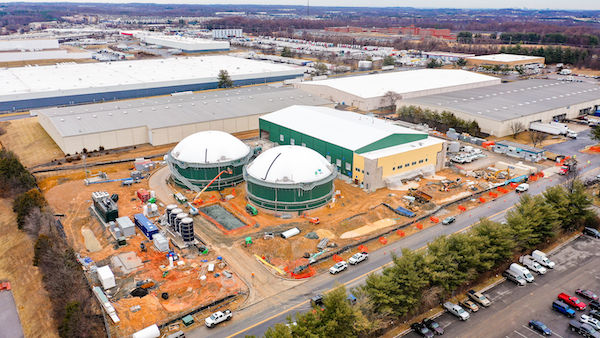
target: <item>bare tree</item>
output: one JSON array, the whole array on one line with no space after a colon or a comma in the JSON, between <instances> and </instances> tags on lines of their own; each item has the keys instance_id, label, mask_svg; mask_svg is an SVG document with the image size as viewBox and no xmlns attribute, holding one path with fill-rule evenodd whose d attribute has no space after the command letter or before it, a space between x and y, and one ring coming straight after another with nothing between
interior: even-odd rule
<instances>
[{"instance_id":1,"label":"bare tree","mask_svg":"<svg viewBox=\"0 0 600 338\"><path fill-rule=\"evenodd\" d=\"M512 134L512 137L516 139L516 135L526 130L525 125L521 122L517 122L512 122L509 126L510 129Z\"/></svg>"},{"instance_id":2,"label":"bare tree","mask_svg":"<svg viewBox=\"0 0 600 338\"><path fill-rule=\"evenodd\" d=\"M391 110L395 112L396 110L396 101L400 99L401 95L396 92L392 91L387 91L382 97L380 103L382 107L387 107L391 108Z\"/></svg>"},{"instance_id":3,"label":"bare tree","mask_svg":"<svg viewBox=\"0 0 600 338\"><path fill-rule=\"evenodd\" d=\"M535 131L530 130L528 133L528 135L534 147L535 147L540 144L545 140L548 138L548 134L543 133Z\"/></svg>"}]
</instances>

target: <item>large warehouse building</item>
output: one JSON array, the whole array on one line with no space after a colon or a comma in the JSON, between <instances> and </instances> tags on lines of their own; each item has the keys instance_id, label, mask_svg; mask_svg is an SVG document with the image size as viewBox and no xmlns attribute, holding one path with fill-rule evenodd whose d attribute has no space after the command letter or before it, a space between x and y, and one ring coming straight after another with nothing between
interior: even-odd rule
<instances>
[{"instance_id":1,"label":"large warehouse building","mask_svg":"<svg viewBox=\"0 0 600 338\"><path fill-rule=\"evenodd\" d=\"M490 55L474 56L466 58L467 66L476 66L491 65L506 66L512 68L516 66L541 65L545 65L545 58L541 57L521 55L507 54L494 54Z\"/></svg>"},{"instance_id":2,"label":"large warehouse building","mask_svg":"<svg viewBox=\"0 0 600 338\"><path fill-rule=\"evenodd\" d=\"M271 63L226 56L207 56L203 57L183 57L177 58L78 64L66 64L50 66L7 68L0 70L0 111L23 110L32 108L98 102L170 94L175 92L204 90L217 88L219 70L226 70L236 86L271 82L294 78L303 75L304 71L302 67Z\"/></svg>"},{"instance_id":3,"label":"large warehouse building","mask_svg":"<svg viewBox=\"0 0 600 338\"><path fill-rule=\"evenodd\" d=\"M397 101L397 106L415 106L440 112L445 111L451 112L457 117L468 120L475 119L484 133L500 137L512 134L509 126L514 123L521 123L527 128L531 122L549 122L555 120L572 119L578 116L591 113L600 107L600 86L586 83L568 82L552 80L529 80L508 83L482 88L401 100Z\"/></svg>"},{"instance_id":4,"label":"large warehouse building","mask_svg":"<svg viewBox=\"0 0 600 338\"><path fill-rule=\"evenodd\" d=\"M384 98L386 93L390 91L397 93L400 97L405 99L460 90L471 89L493 85L501 83L501 79L489 76L462 70L455 70L425 69L423 70L392 72L359 76L351 76L333 79L295 83L295 87L320 96L328 100L353 106L365 111L371 110L391 105Z\"/></svg>"},{"instance_id":5,"label":"large warehouse building","mask_svg":"<svg viewBox=\"0 0 600 338\"><path fill-rule=\"evenodd\" d=\"M360 114L324 107L292 106L261 117L259 122L261 138L268 139L281 145L298 145L310 148L322 155L328 162L333 164L338 172L349 181L369 190L375 190L384 186L395 178L426 172L440 171L444 166L446 148L443 140L434 138L425 133L395 125L382 120Z\"/></svg>"},{"instance_id":6,"label":"large warehouse building","mask_svg":"<svg viewBox=\"0 0 600 338\"><path fill-rule=\"evenodd\" d=\"M206 39L177 36L160 36L149 35L145 36L141 36L140 40L148 44L152 44L170 48L174 48L179 49L186 53L188 53L222 51L227 51L230 49L230 45L228 41L218 41Z\"/></svg>"},{"instance_id":7,"label":"large warehouse building","mask_svg":"<svg viewBox=\"0 0 600 338\"><path fill-rule=\"evenodd\" d=\"M257 86L251 87L152 98L37 110L31 112L38 115L40 124L52 138L64 153L72 154L85 148L91 151L97 149L101 146L108 149L139 145L149 143L155 146L179 142L188 136L198 132L212 130L236 133L251 131L259 129L259 117L295 104L333 107L332 102L294 88L286 87Z\"/></svg>"}]
</instances>

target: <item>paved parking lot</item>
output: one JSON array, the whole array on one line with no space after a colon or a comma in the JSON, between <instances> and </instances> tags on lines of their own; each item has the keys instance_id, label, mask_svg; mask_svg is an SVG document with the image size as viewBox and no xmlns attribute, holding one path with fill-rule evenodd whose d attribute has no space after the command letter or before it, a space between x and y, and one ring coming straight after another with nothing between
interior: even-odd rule
<instances>
[{"instance_id":1,"label":"paved parking lot","mask_svg":"<svg viewBox=\"0 0 600 338\"><path fill-rule=\"evenodd\" d=\"M551 310L551 305L559 293L563 292L575 296L574 291L578 288L590 289L597 293L600 292L600 240L587 237L579 237L554 253L550 257L557 264L556 268L543 275L539 276L534 273L535 281L523 287L518 287L510 281L506 281L484 293L492 302L491 307L481 309L476 313L472 313L470 319L465 322L461 322L449 313L445 313L435 320L446 330L444 337L479 338L483 337L528 338L540 337L540 334L528 328L528 321L532 319L538 320L544 323L553 331L553 335L560 338L575 337L582 337L570 331L568 327L569 318L563 315ZM413 332L405 337L419 337ZM577 312L578 317L583 313L587 313L589 310ZM582 299L586 304L588 300Z\"/></svg>"}]
</instances>

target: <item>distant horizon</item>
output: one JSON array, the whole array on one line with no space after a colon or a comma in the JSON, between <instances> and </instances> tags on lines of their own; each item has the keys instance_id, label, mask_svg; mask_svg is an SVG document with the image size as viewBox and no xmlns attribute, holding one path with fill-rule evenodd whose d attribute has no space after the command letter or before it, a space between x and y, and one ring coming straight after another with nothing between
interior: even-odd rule
<instances>
[{"instance_id":1,"label":"distant horizon","mask_svg":"<svg viewBox=\"0 0 600 338\"><path fill-rule=\"evenodd\" d=\"M346 7L369 8L404 8L427 9L462 9L485 10L511 9L524 10L549 10L572 11L596 11L600 10L600 1L578 0L567 2L555 0L527 0L523 1L509 0L502 2L503 6L495 7L481 7L481 3L468 0L458 0L453 3L453 7L447 6L447 1L437 0L430 0L420 1L420 6L400 5L397 0L380 0L369 6L365 6L365 1L361 0L293 0L283 3L283 0L258 0L258 4L256 0L214 1L216 0L184 0L174 1L170 0L140 1L123 0L119 1L83 0L32 1L26 0L20 0L18 1L4 1L3 4L12 3L71 3L94 4L146 4L169 5L248 5L305 6L309 3L310 7Z\"/></svg>"}]
</instances>

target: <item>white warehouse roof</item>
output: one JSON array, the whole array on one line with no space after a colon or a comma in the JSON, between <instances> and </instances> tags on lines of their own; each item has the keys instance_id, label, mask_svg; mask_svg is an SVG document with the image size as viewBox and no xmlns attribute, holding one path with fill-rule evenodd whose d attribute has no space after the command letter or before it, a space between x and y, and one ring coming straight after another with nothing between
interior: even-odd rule
<instances>
[{"instance_id":1,"label":"white warehouse roof","mask_svg":"<svg viewBox=\"0 0 600 338\"><path fill-rule=\"evenodd\" d=\"M469 60L477 60L488 61L503 62L530 61L534 61L539 59L542 57L532 56L521 55L509 54L495 54L491 55L487 55L468 57Z\"/></svg>"},{"instance_id":2,"label":"white warehouse roof","mask_svg":"<svg viewBox=\"0 0 600 338\"><path fill-rule=\"evenodd\" d=\"M20 100L32 100L49 97L69 95L82 95L115 91L142 90L161 87L189 85L201 82L215 82L220 70L226 70L234 81L247 79L280 76L302 75L304 70L299 67L282 64L276 64L227 56L204 56L202 57L185 57L162 59L76 64L64 64L48 66L7 68L0 69L0 102ZM112 96L108 93L106 99L111 100Z\"/></svg>"},{"instance_id":3,"label":"white warehouse roof","mask_svg":"<svg viewBox=\"0 0 600 338\"><path fill-rule=\"evenodd\" d=\"M261 119L272 123L290 128L296 131L332 144L336 144L353 151L371 144L393 134L407 134L428 135L422 132L392 124L380 119L356 113L338 110L332 108L308 106L292 106L260 117Z\"/></svg>"},{"instance_id":4,"label":"white warehouse roof","mask_svg":"<svg viewBox=\"0 0 600 338\"><path fill-rule=\"evenodd\" d=\"M185 51L199 51L222 50L229 50L230 46L229 41L219 41L206 39L177 36L164 36L166 35L159 36L150 35L146 36L142 36L141 40L147 43L168 47L181 49Z\"/></svg>"},{"instance_id":5,"label":"white warehouse roof","mask_svg":"<svg viewBox=\"0 0 600 338\"><path fill-rule=\"evenodd\" d=\"M500 83L500 79L490 76L462 70L430 69L382 73L377 74L347 77L302 83L302 85L327 86L363 98L371 98L382 97L387 91L393 91L399 94L403 94L444 88L493 81Z\"/></svg>"},{"instance_id":6,"label":"white warehouse roof","mask_svg":"<svg viewBox=\"0 0 600 338\"><path fill-rule=\"evenodd\" d=\"M225 132L219 131L206 131L193 134L180 141L171 152L172 157L182 162L207 164L232 161L243 158L248 155L251 150L250 147L245 144L237 138Z\"/></svg>"},{"instance_id":7,"label":"white warehouse roof","mask_svg":"<svg viewBox=\"0 0 600 338\"><path fill-rule=\"evenodd\" d=\"M309 148L289 145L290 146L280 146L268 149L257 157L254 161L247 165L247 171L248 175L265 182L284 184L308 183L317 181L327 177L332 174L331 165L325 158L315 151Z\"/></svg>"}]
</instances>

